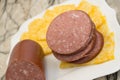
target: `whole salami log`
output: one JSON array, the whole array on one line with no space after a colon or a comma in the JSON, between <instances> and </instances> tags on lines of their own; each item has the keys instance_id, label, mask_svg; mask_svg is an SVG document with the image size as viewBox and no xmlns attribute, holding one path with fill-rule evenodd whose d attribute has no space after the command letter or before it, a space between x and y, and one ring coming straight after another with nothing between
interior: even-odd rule
<instances>
[{"instance_id":1,"label":"whole salami log","mask_svg":"<svg viewBox=\"0 0 120 80\"><path fill-rule=\"evenodd\" d=\"M104 40L103 36L100 32L96 31L95 30L96 34L96 40L94 48L87 54L82 58L78 60L71 62L73 63L80 64L85 63L93 59L99 54L102 49L104 44Z\"/></svg>"},{"instance_id":2,"label":"whole salami log","mask_svg":"<svg viewBox=\"0 0 120 80\"><path fill-rule=\"evenodd\" d=\"M88 44L91 40L91 36L93 32L93 23L89 16L84 12L80 10L70 10L72 11L68 11L61 14L56 17L51 23L48 28L47 34L46 37L48 45L52 50L60 54L71 54L78 51L83 50Z\"/></svg>"},{"instance_id":3,"label":"whole salami log","mask_svg":"<svg viewBox=\"0 0 120 80\"><path fill-rule=\"evenodd\" d=\"M24 40L20 42L14 47L14 48L11 55L7 71L6 72L6 80L45 80L44 70L43 61L43 57L44 57L42 49L39 44L38 44L35 42L31 40Z\"/></svg>"}]
</instances>

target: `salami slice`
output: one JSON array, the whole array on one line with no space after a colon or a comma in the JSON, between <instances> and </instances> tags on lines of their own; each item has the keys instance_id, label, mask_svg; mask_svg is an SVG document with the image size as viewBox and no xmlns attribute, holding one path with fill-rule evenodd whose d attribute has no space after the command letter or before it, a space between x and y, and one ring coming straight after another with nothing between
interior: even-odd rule
<instances>
[{"instance_id":1,"label":"salami slice","mask_svg":"<svg viewBox=\"0 0 120 80\"><path fill-rule=\"evenodd\" d=\"M104 41L103 36L100 32L96 31L96 42L94 48L87 54L82 58L78 60L71 62L73 63L80 64L85 63L93 59L99 54L103 47L104 43Z\"/></svg>"},{"instance_id":2,"label":"salami slice","mask_svg":"<svg viewBox=\"0 0 120 80\"><path fill-rule=\"evenodd\" d=\"M91 50L92 50L92 49L94 46L95 45L96 35L93 35L93 36L92 40L84 50L80 51L77 52L69 55L65 55L57 53L53 51L54 56L58 59L65 62L69 62L77 60L81 58L85 55Z\"/></svg>"},{"instance_id":3,"label":"salami slice","mask_svg":"<svg viewBox=\"0 0 120 80\"><path fill-rule=\"evenodd\" d=\"M20 42L14 47L14 48L12 52L12 55L11 55L7 71L6 72L6 80L45 80L44 70L43 61L43 55L44 57L42 49L39 44L38 44L35 42L31 40L24 40Z\"/></svg>"},{"instance_id":4,"label":"salami slice","mask_svg":"<svg viewBox=\"0 0 120 80\"><path fill-rule=\"evenodd\" d=\"M47 39L48 46L54 51L61 54L71 54L78 51L79 50L83 50L88 44L91 40L91 37L90 39L93 29L93 24L89 16L84 12L80 10L70 10L72 11L68 11L61 14L54 19L51 23L48 28L46 39Z\"/></svg>"}]
</instances>

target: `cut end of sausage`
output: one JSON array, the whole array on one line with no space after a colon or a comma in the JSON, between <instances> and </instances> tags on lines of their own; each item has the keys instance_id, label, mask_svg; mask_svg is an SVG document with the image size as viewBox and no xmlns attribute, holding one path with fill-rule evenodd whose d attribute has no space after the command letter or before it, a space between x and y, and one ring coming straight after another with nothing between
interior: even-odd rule
<instances>
[{"instance_id":1,"label":"cut end of sausage","mask_svg":"<svg viewBox=\"0 0 120 80\"><path fill-rule=\"evenodd\" d=\"M9 65L9 66L6 73L6 80L45 80L45 78L43 74L43 71L40 71L43 69L41 69L36 65L26 61L21 60L23 61L15 62L11 63L11 65Z\"/></svg>"},{"instance_id":2,"label":"cut end of sausage","mask_svg":"<svg viewBox=\"0 0 120 80\"><path fill-rule=\"evenodd\" d=\"M70 54L75 52L79 50L82 50L90 40L89 41L92 32L93 30L92 31L93 27L93 24L89 16L85 12L78 10L70 10L72 11L68 11L61 14L54 19L51 23L48 29L46 38L47 40L48 46L54 51L61 54Z\"/></svg>"}]
</instances>

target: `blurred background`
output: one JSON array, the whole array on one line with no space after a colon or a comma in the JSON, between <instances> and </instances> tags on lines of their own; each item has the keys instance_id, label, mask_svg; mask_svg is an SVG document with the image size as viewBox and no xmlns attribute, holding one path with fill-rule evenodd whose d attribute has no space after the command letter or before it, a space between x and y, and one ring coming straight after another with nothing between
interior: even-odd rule
<instances>
[{"instance_id":1,"label":"blurred background","mask_svg":"<svg viewBox=\"0 0 120 80\"><path fill-rule=\"evenodd\" d=\"M3 80L3 76L5 72L7 65L6 67L6 62L9 52L10 48L10 44L11 36L15 34L18 30L23 22L24 22L28 19L32 17L33 17L41 12L47 8L55 4L59 4L67 0L0 0L0 80ZM110 7L112 7L116 12L116 16L120 24L120 0L106 0L106 1ZM109 75L96 79L94 80L120 80L120 71L117 72L113 74Z\"/></svg>"}]
</instances>

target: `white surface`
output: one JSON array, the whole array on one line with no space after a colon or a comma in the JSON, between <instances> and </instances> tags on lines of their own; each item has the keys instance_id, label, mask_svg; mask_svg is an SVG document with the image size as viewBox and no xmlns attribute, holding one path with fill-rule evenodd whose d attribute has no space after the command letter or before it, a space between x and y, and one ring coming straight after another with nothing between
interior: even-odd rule
<instances>
[{"instance_id":1,"label":"white surface","mask_svg":"<svg viewBox=\"0 0 120 80\"><path fill-rule=\"evenodd\" d=\"M108 6L106 2L104 1L106 0L87 0L91 3L95 5L99 6L104 15L106 16L107 20L110 30L114 32L115 34L115 59L111 61L101 64L97 65L87 66L76 68L67 69L63 69L63 70L59 68L59 64L60 62L52 55L46 56L45 59L45 66L46 76L46 80L81 80L79 79L84 80L89 80L102 76L109 74L110 74L119 70L120 68L120 51L119 47L120 43L119 40L120 42L120 26L119 26L117 21L116 18L115 14L116 14L114 10ZM20 39L21 34L26 31L27 31L28 27L28 24L33 20L36 18L42 17L42 15L43 15L45 11L42 11L44 12L40 14L31 19L27 20L23 25L22 24L20 30L12 37L11 44L11 51L15 45ZM71 0L67 1L62 4L59 5L67 4L76 4L76 5L80 3L81 0ZM55 6L53 6L48 9L51 9ZM54 5L57 6L58 6L58 5Z\"/></svg>"}]
</instances>

